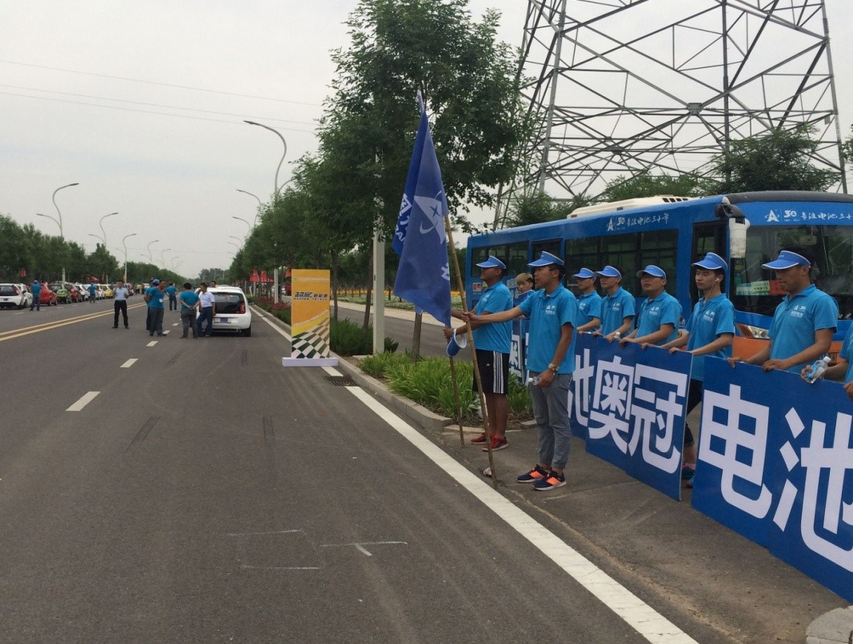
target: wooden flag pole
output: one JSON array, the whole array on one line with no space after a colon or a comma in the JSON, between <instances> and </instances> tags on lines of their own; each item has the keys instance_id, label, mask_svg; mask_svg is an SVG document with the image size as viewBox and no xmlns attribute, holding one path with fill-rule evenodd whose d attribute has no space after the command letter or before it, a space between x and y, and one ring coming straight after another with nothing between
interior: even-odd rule
<instances>
[{"instance_id":1,"label":"wooden flag pole","mask_svg":"<svg viewBox=\"0 0 854 644\"><path fill-rule=\"evenodd\" d=\"M494 489L498 488L498 481L494 461L491 437L489 433L489 421L481 377L479 372L476 354L476 349L471 326L466 324L468 343L471 348L471 355L475 380L482 412L484 431L488 455L489 469ZM454 266L457 283L461 298L462 311L468 311L465 291L453 238L449 215L445 215L445 226Z\"/></svg>"},{"instance_id":2,"label":"wooden flag pole","mask_svg":"<svg viewBox=\"0 0 854 644\"><path fill-rule=\"evenodd\" d=\"M458 381L456 373L455 364L453 356L449 356L450 368L454 395L456 419L459 427L460 448L465 447L460 397L459 394Z\"/></svg>"}]
</instances>

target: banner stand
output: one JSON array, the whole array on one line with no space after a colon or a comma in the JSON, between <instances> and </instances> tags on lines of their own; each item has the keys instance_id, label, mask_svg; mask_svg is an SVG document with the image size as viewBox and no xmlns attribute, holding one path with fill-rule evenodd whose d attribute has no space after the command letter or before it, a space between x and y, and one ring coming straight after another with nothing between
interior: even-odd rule
<instances>
[{"instance_id":1,"label":"banner stand","mask_svg":"<svg viewBox=\"0 0 854 644\"><path fill-rule=\"evenodd\" d=\"M282 367L338 367L338 357L329 357L330 321L329 305L330 297L330 272L326 270L312 270L294 269L292 273L292 304L291 319L292 325L291 356L282 358Z\"/></svg>"},{"instance_id":2,"label":"banner stand","mask_svg":"<svg viewBox=\"0 0 854 644\"><path fill-rule=\"evenodd\" d=\"M294 358L282 357L282 367L338 367L338 358Z\"/></svg>"}]
</instances>

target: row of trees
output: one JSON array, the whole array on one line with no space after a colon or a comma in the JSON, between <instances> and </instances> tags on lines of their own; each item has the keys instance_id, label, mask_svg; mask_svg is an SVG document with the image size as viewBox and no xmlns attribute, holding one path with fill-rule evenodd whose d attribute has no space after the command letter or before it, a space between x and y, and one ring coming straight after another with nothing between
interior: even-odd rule
<instances>
[{"instance_id":1,"label":"row of trees","mask_svg":"<svg viewBox=\"0 0 854 644\"><path fill-rule=\"evenodd\" d=\"M115 257L100 244L89 254L77 243L41 233L32 224L20 225L5 214L0 216L0 281L18 282L23 280L22 271L26 273L26 280L38 279L52 282L61 280L64 268L68 280L74 282L98 281L103 282L113 281L122 277L124 268ZM128 262L128 279L137 282L147 281L153 276L177 282L183 278L175 273L147 263Z\"/></svg>"}]
</instances>

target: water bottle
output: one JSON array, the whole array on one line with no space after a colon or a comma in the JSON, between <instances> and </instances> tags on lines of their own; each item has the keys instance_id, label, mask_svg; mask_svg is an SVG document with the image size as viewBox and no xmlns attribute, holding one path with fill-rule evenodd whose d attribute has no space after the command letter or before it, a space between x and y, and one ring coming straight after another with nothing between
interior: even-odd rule
<instances>
[{"instance_id":1,"label":"water bottle","mask_svg":"<svg viewBox=\"0 0 854 644\"><path fill-rule=\"evenodd\" d=\"M526 383L530 385L537 386L540 382L542 377L538 376L532 376L527 379Z\"/></svg>"},{"instance_id":2,"label":"water bottle","mask_svg":"<svg viewBox=\"0 0 854 644\"><path fill-rule=\"evenodd\" d=\"M828 368L831 360L829 356L824 356L824 357L815 361L809 369L805 377L806 382L811 384L815 383Z\"/></svg>"},{"instance_id":3,"label":"water bottle","mask_svg":"<svg viewBox=\"0 0 854 644\"><path fill-rule=\"evenodd\" d=\"M613 338L615 341L619 341L621 337L621 333L618 331L614 333Z\"/></svg>"}]
</instances>

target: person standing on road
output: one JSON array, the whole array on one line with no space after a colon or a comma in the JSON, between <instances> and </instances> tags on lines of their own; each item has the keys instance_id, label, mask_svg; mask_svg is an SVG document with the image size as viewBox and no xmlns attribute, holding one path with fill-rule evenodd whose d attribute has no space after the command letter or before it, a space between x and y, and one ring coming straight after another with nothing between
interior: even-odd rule
<instances>
[{"instance_id":1,"label":"person standing on road","mask_svg":"<svg viewBox=\"0 0 854 644\"><path fill-rule=\"evenodd\" d=\"M761 365L764 372L776 369L800 373L801 369L822 357L830 347L839 317L839 306L831 296L817 289L812 279L813 257L807 249L798 247L780 251L778 258L761 266L775 271L778 285L787 294L774 312L774 319L768 332L769 343L758 352L747 358L731 358L727 361L734 366L736 362L744 362L748 364Z\"/></svg>"},{"instance_id":2,"label":"person standing on road","mask_svg":"<svg viewBox=\"0 0 854 644\"><path fill-rule=\"evenodd\" d=\"M120 311L123 317L124 328L129 329L127 307L127 300L129 296L129 291L125 286L123 280L117 280L114 290L114 322L113 329L118 328L119 316Z\"/></svg>"},{"instance_id":3,"label":"person standing on road","mask_svg":"<svg viewBox=\"0 0 854 644\"><path fill-rule=\"evenodd\" d=\"M196 323L197 334L206 337L211 337L212 331L213 317L215 313L215 302L213 294L209 291L206 282L200 283L200 292L198 293L200 309L200 314ZM203 324L205 324L205 328L203 330Z\"/></svg>"},{"instance_id":4,"label":"person standing on road","mask_svg":"<svg viewBox=\"0 0 854 644\"><path fill-rule=\"evenodd\" d=\"M96 298L96 294L97 290L95 284L90 282L89 287L88 285L89 300L91 304L95 304Z\"/></svg>"},{"instance_id":5,"label":"person standing on road","mask_svg":"<svg viewBox=\"0 0 854 644\"><path fill-rule=\"evenodd\" d=\"M649 265L636 274L640 279L643 292L647 295L647 299L641 304L636 329L619 341L624 344L628 342L657 345L659 346L672 341L678 337L678 326L682 313L681 306L677 299L664 291L667 281L665 272L659 266Z\"/></svg>"},{"instance_id":6,"label":"person standing on road","mask_svg":"<svg viewBox=\"0 0 854 644\"><path fill-rule=\"evenodd\" d=\"M622 276L620 271L613 266L607 265L600 271L596 271L600 279L600 284L605 294L602 301L602 316L600 329L594 333L602 336L610 342L615 338L616 334L623 336L627 335L632 329L635 313L635 298L621 286Z\"/></svg>"},{"instance_id":7,"label":"person standing on road","mask_svg":"<svg viewBox=\"0 0 854 644\"><path fill-rule=\"evenodd\" d=\"M176 310L178 309L177 298L177 289L174 283L170 282L167 288L165 289L169 300L169 311Z\"/></svg>"},{"instance_id":8,"label":"person standing on road","mask_svg":"<svg viewBox=\"0 0 854 644\"><path fill-rule=\"evenodd\" d=\"M190 282L187 282L183 285L184 289L177 298L181 306L180 313L182 324L182 339L188 338L188 332L191 328L194 340L198 337L196 327L196 312L199 307L199 297L194 291Z\"/></svg>"},{"instance_id":9,"label":"person standing on road","mask_svg":"<svg viewBox=\"0 0 854 644\"><path fill-rule=\"evenodd\" d=\"M471 321L455 330L444 328L445 337L449 340L454 333L461 337L470 326L472 331L478 368L484 393L487 414L489 435L492 450L501 450L509 446L506 436L508 413L508 403L507 399L512 326L510 321L499 324L484 324ZM477 315L507 311L513 307L513 297L502 281L506 271L506 265L499 259L490 255L485 262L476 264L481 270L481 279L485 287L474 309ZM470 441L475 444L485 444L488 440L485 432ZM462 319L462 313L455 309L452 313L454 318ZM472 384L473 390L477 392L477 381Z\"/></svg>"},{"instance_id":10,"label":"person standing on road","mask_svg":"<svg viewBox=\"0 0 854 644\"><path fill-rule=\"evenodd\" d=\"M153 316L150 304L151 295L153 291L159 283L159 280L155 279L151 279L148 285L143 292L143 298L147 305L146 320L146 332L152 332L152 316Z\"/></svg>"},{"instance_id":11,"label":"person standing on road","mask_svg":"<svg viewBox=\"0 0 854 644\"><path fill-rule=\"evenodd\" d=\"M602 299L595 290L596 273L587 268L582 268L578 273L573 275L576 279L580 295L577 296L579 312L576 329L576 333L592 332L599 328L601 324Z\"/></svg>"},{"instance_id":12,"label":"person standing on road","mask_svg":"<svg viewBox=\"0 0 854 644\"><path fill-rule=\"evenodd\" d=\"M717 254L710 252L703 259L693 264L696 268L694 279L701 296L686 324L686 332L675 340L661 346L672 353L687 345L687 351L692 354L692 369L685 412L686 416L702 402L705 360L709 356L725 359L732 355L732 347L735 330L735 307L723 292L726 278L727 262ZM682 479L692 488L697 456L693 432L686 422L683 455Z\"/></svg>"},{"instance_id":13,"label":"person standing on road","mask_svg":"<svg viewBox=\"0 0 854 644\"><path fill-rule=\"evenodd\" d=\"M35 311L40 311L40 294L43 287L40 282L35 278L30 288L32 295L32 300L30 309L31 313L35 307Z\"/></svg>"},{"instance_id":14,"label":"person standing on road","mask_svg":"<svg viewBox=\"0 0 854 644\"><path fill-rule=\"evenodd\" d=\"M571 434L569 425L568 400L575 363L574 357L576 336L574 329L578 314L577 298L561 284L565 273L564 262L559 257L544 251L539 259L529 264L534 270L534 279L537 290L520 305L508 311L485 315L463 314L469 322L492 323L504 322L522 316L530 317L530 343L526 358L526 366L529 377L529 387L539 434L538 449L539 460L530 471L517 477L518 483L532 483L538 492L555 489L566 485L565 468L568 460Z\"/></svg>"},{"instance_id":15,"label":"person standing on road","mask_svg":"<svg viewBox=\"0 0 854 644\"><path fill-rule=\"evenodd\" d=\"M159 283L150 291L148 304L151 315L151 328L149 332L151 337L156 333L158 337L164 336L162 324L164 316L164 302L166 298L165 287L165 283L154 280Z\"/></svg>"}]
</instances>

